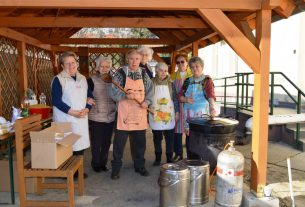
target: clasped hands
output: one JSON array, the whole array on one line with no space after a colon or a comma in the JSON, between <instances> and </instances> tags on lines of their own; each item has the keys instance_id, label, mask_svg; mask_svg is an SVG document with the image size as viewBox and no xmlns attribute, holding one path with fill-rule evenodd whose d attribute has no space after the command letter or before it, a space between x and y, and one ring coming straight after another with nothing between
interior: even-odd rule
<instances>
[{"instance_id":1,"label":"clasped hands","mask_svg":"<svg viewBox=\"0 0 305 207\"><path fill-rule=\"evenodd\" d=\"M68 114L77 118L82 118L86 117L89 112L89 109L87 108L83 108L85 109L78 110L70 109L68 112Z\"/></svg>"}]
</instances>

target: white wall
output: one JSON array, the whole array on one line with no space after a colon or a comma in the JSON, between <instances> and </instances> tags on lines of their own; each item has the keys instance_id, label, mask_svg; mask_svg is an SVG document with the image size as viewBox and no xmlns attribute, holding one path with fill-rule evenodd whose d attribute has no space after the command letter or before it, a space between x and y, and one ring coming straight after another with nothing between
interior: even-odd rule
<instances>
[{"instance_id":1,"label":"white wall","mask_svg":"<svg viewBox=\"0 0 305 207\"><path fill-rule=\"evenodd\" d=\"M272 24L271 31L271 46L270 67L270 71L277 71L282 72L304 91L305 91L305 12L301 13L279 21ZM234 51L224 42L220 42L218 43L199 50L199 56L203 58L205 62L205 73L210 75L215 78L217 78L234 75L237 72L252 72L252 70L246 65L242 59L238 57ZM289 84L285 84L285 87L294 94L296 93ZM276 83L284 83L284 81L280 78L276 78ZM282 93L282 90L277 90L276 93Z\"/></svg>"}]
</instances>

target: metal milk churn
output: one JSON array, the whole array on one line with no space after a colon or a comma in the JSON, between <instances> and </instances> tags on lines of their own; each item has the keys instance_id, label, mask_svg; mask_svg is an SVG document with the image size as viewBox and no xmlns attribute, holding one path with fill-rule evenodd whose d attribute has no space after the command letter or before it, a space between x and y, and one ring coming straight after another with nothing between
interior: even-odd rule
<instances>
[{"instance_id":1,"label":"metal milk churn","mask_svg":"<svg viewBox=\"0 0 305 207\"><path fill-rule=\"evenodd\" d=\"M209 200L209 183L210 167L208 162L207 161L197 160L185 160L183 164L187 165L190 170L190 181L189 200L189 204L192 205L202 205L208 202Z\"/></svg>"},{"instance_id":2,"label":"metal milk churn","mask_svg":"<svg viewBox=\"0 0 305 207\"><path fill-rule=\"evenodd\" d=\"M244 161L244 157L240 152L236 151L233 145L235 141L230 141L228 150L225 150L220 153L217 160L217 176L216 189L215 206L232 207L238 207L241 205L243 189L243 179Z\"/></svg>"},{"instance_id":3,"label":"metal milk churn","mask_svg":"<svg viewBox=\"0 0 305 207\"><path fill-rule=\"evenodd\" d=\"M160 207L186 207L188 203L188 195L190 180L190 172L186 165L181 165L170 163L166 163L168 164L163 164L160 168L159 187L160 185Z\"/></svg>"}]
</instances>

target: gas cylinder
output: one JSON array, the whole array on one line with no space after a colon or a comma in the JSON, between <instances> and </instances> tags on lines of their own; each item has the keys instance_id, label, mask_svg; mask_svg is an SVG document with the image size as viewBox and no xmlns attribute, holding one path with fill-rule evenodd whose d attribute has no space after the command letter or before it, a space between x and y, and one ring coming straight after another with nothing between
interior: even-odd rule
<instances>
[{"instance_id":1,"label":"gas cylinder","mask_svg":"<svg viewBox=\"0 0 305 207\"><path fill-rule=\"evenodd\" d=\"M238 207L241 205L243 188L243 177L244 163L244 159L243 155L239 152L235 150L234 145L234 141L230 141L229 145L230 145L228 149L221 152L217 159L217 176L216 189L215 206L230 207Z\"/></svg>"}]
</instances>

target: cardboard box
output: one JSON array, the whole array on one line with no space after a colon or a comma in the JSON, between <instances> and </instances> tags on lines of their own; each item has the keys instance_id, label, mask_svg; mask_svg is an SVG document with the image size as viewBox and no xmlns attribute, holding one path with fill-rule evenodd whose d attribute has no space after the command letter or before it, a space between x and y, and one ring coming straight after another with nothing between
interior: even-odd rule
<instances>
[{"instance_id":1,"label":"cardboard box","mask_svg":"<svg viewBox=\"0 0 305 207\"><path fill-rule=\"evenodd\" d=\"M38 132L30 132L31 140L31 158L32 168L49 169L56 169L64 162L73 155L72 146L81 136L71 132L71 123L63 122L53 122L51 127Z\"/></svg>"},{"instance_id":2,"label":"cardboard box","mask_svg":"<svg viewBox=\"0 0 305 207\"><path fill-rule=\"evenodd\" d=\"M4 160L0 160L0 167L1 171L0 176L0 191L3 192L10 192L10 184L9 167L9 163L7 159L2 159ZM37 179L35 178L26 178L26 192L29 193L36 193L37 191ZM13 161L14 177L14 186L15 192L19 192L18 183L17 170L16 161Z\"/></svg>"}]
</instances>

